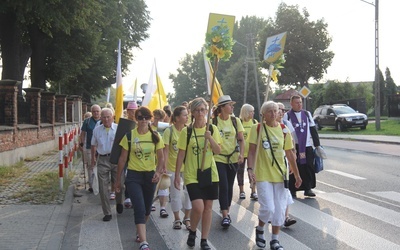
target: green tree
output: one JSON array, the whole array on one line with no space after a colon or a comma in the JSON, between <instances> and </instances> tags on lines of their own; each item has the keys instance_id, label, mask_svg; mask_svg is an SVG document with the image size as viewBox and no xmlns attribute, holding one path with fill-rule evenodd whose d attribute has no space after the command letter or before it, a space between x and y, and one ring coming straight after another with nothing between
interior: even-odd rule
<instances>
[{"instance_id":1,"label":"green tree","mask_svg":"<svg viewBox=\"0 0 400 250\"><path fill-rule=\"evenodd\" d=\"M327 85L325 89L325 92L323 96L323 101L328 104L333 104L339 101L347 99L351 99L353 98L354 88L349 82L341 83L337 81L330 81Z\"/></svg>"},{"instance_id":2,"label":"green tree","mask_svg":"<svg viewBox=\"0 0 400 250\"><path fill-rule=\"evenodd\" d=\"M207 89L207 84L205 68L204 69L203 53L198 51L195 55L191 55L187 54L180 62L180 67L176 70L179 72L175 75L170 73L169 79L172 80L175 93L169 95L169 101L171 106L175 106L179 105L184 101L189 101L197 97L203 97L208 98Z\"/></svg>"},{"instance_id":3,"label":"green tree","mask_svg":"<svg viewBox=\"0 0 400 250\"><path fill-rule=\"evenodd\" d=\"M282 76L280 77L279 84L292 85L308 86L308 82L310 78L317 80L321 79L327 68L331 65L334 54L334 52L327 50L332 40L327 31L327 24L323 19L315 21L309 19L310 15L305 8L301 14L298 5L292 6L282 3L278 8L275 21L271 21L271 27L266 28L262 34L261 41L265 41L269 37L283 32L287 32L286 44L284 50L286 61L282 70ZM259 46L259 56L263 59L265 46ZM269 66L264 61L263 66L266 70Z\"/></svg>"},{"instance_id":4,"label":"green tree","mask_svg":"<svg viewBox=\"0 0 400 250\"><path fill-rule=\"evenodd\" d=\"M146 4L143 0L99 1L89 0L84 2L76 0L66 1L60 1L54 0L29 2L21 0L6 0L5 4L0 7L0 38L3 61L3 77L22 81L23 71L29 58L31 59L31 75L32 87L38 87L46 89L46 81L50 82L54 90L62 85L63 92L69 94L82 94L85 100L90 102L90 98L98 96L105 92L105 87L115 82L116 60L116 50L119 37L122 41L122 71L126 68L132 58L131 49L139 46L139 43L148 37L147 31L150 19ZM15 29L11 30L7 28L10 23ZM6 50L11 53L3 55Z\"/></svg>"},{"instance_id":5,"label":"green tree","mask_svg":"<svg viewBox=\"0 0 400 250\"><path fill-rule=\"evenodd\" d=\"M385 79L386 77L385 84L385 88L383 92L384 92L385 97L383 105L384 114L387 115L388 115L389 107L389 96L393 95L397 93L397 87L391 75L389 68L386 68L385 73Z\"/></svg>"},{"instance_id":6,"label":"green tree","mask_svg":"<svg viewBox=\"0 0 400 250\"><path fill-rule=\"evenodd\" d=\"M310 84L309 87L311 92L309 96L309 99L311 99L311 109L309 110L313 111L319 106L325 104L324 96L325 90L325 85L323 84Z\"/></svg>"},{"instance_id":7,"label":"green tree","mask_svg":"<svg viewBox=\"0 0 400 250\"><path fill-rule=\"evenodd\" d=\"M244 85L245 67L243 67L244 62L245 58L243 57L234 64L227 70L224 82L221 83L222 89L224 94L230 95L232 99L236 102L234 111L235 115L239 116L241 106L244 104ZM255 118L258 119L259 109L257 101L257 93L255 81L255 75L252 73L248 73L248 79L247 94L246 103L253 105L255 109ZM259 97L262 105L264 99L263 92L266 91L260 88L265 86L261 83L259 86L260 90L258 92L260 96ZM258 83L266 82L264 81L262 73L257 70ZM253 73L255 65L254 64L249 64L248 70Z\"/></svg>"}]
</instances>

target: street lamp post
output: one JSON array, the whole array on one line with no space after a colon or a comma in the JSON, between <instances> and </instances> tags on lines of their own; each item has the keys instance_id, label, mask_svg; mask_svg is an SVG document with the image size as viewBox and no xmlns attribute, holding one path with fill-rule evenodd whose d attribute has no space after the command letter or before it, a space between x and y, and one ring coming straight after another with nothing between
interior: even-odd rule
<instances>
[{"instance_id":1,"label":"street lamp post","mask_svg":"<svg viewBox=\"0 0 400 250\"><path fill-rule=\"evenodd\" d=\"M248 47L245 45L237 41L235 41L235 44L238 44L246 48L245 66L245 71L244 88L244 99L243 104L247 103L246 102L247 96L248 77Z\"/></svg>"},{"instance_id":2,"label":"street lamp post","mask_svg":"<svg viewBox=\"0 0 400 250\"><path fill-rule=\"evenodd\" d=\"M248 76L248 63L250 59L254 64L254 76L256 88L257 102L259 108L261 106L260 102L258 82L257 73L257 65L255 59L256 59L254 53L254 47L253 38L254 40L253 34L249 33L251 34L246 34L247 46L237 41L234 42L246 48L246 55L245 66L246 70L245 75L244 97L244 102L242 103L246 103L247 94ZM249 58L249 46L251 46L251 50L252 56L253 57Z\"/></svg>"},{"instance_id":3,"label":"street lamp post","mask_svg":"<svg viewBox=\"0 0 400 250\"><path fill-rule=\"evenodd\" d=\"M380 99L380 84L379 63L379 0L375 0L375 4L373 3L368 2L364 0L359 0L365 3L369 4L375 7L375 92L374 90L375 98L375 126L376 130L380 130Z\"/></svg>"}]
</instances>

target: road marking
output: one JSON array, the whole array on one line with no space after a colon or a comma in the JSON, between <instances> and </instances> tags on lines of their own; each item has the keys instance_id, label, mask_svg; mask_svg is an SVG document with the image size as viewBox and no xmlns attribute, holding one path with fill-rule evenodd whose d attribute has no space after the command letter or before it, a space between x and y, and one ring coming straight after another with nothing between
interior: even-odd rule
<instances>
[{"instance_id":1,"label":"road marking","mask_svg":"<svg viewBox=\"0 0 400 250\"><path fill-rule=\"evenodd\" d=\"M321 194L317 197L332 202L341 206L366 215L382 221L393 225L397 227L400 225L400 214L394 211L374 204L358 199L339 193L330 193L326 194Z\"/></svg>"},{"instance_id":2,"label":"road marking","mask_svg":"<svg viewBox=\"0 0 400 250\"><path fill-rule=\"evenodd\" d=\"M388 199L396 202L400 202L400 193L392 191L388 191L384 192L367 192L369 193L373 195L374 195Z\"/></svg>"},{"instance_id":3,"label":"road marking","mask_svg":"<svg viewBox=\"0 0 400 250\"><path fill-rule=\"evenodd\" d=\"M296 202L290 206L290 213L294 216L300 219L325 233L330 235L336 239L343 242L349 246L355 249L365 250L366 249L400 249L400 246L394 243L373 234L332 216L319 210L309 206L301 202Z\"/></svg>"},{"instance_id":4,"label":"road marking","mask_svg":"<svg viewBox=\"0 0 400 250\"><path fill-rule=\"evenodd\" d=\"M258 216L237 203L232 202L230 209L231 219L231 226L233 226L255 244L255 227L258 223ZM282 231L279 234L280 241L287 249L306 250L310 250L310 248L291 236ZM213 211L221 216L219 202L217 200L213 202ZM269 241L268 237L272 234L271 228L268 223L265 227L265 231L268 229L269 233L265 232L267 242Z\"/></svg>"},{"instance_id":5,"label":"road marking","mask_svg":"<svg viewBox=\"0 0 400 250\"><path fill-rule=\"evenodd\" d=\"M336 174L350 178L358 180L365 180L366 178L350 174L340 171L336 170L326 170L326 171Z\"/></svg>"}]
</instances>

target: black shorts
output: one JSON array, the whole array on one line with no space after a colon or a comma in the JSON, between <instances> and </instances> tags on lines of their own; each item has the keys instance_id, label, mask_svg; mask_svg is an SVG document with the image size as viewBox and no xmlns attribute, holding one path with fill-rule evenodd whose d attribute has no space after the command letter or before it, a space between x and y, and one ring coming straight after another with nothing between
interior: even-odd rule
<instances>
[{"instance_id":1,"label":"black shorts","mask_svg":"<svg viewBox=\"0 0 400 250\"><path fill-rule=\"evenodd\" d=\"M211 186L204 188L199 188L198 183L193 183L186 186L189 196L191 201L199 199L206 200L214 200L218 199L219 193L219 183L217 182L213 182Z\"/></svg>"}]
</instances>

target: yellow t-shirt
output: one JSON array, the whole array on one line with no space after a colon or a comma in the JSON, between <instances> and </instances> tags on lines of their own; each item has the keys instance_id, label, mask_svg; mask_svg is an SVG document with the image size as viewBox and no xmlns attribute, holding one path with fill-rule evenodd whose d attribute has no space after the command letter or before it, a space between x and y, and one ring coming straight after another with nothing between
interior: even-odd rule
<instances>
[{"instance_id":1,"label":"yellow t-shirt","mask_svg":"<svg viewBox=\"0 0 400 250\"><path fill-rule=\"evenodd\" d=\"M223 120L219 118L221 117L217 117L217 124L218 130L222 139L221 148L221 154L225 155L229 155L235 150L237 143L236 134L234 126L230 117L226 120ZM226 156L219 155L215 155L215 161L228 164L228 160ZM237 132L244 132L244 129L242 124L239 118L235 117L237 126ZM238 161L239 152L236 152L231 156L230 161L232 163L237 163Z\"/></svg>"},{"instance_id":2,"label":"yellow t-shirt","mask_svg":"<svg viewBox=\"0 0 400 250\"><path fill-rule=\"evenodd\" d=\"M243 136L245 141L245 145L244 158L247 158L248 154L249 144L249 135L251 127L255 124L258 124L258 121L254 120L255 122L254 124L253 119L252 119L248 121L243 121L242 124L245 131L243 132Z\"/></svg>"},{"instance_id":3,"label":"yellow t-shirt","mask_svg":"<svg viewBox=\"0 0 400 250\"><path fill-rule=\"evenodd\" d=\"M197 169L200 169L203 156L204 143L205 139L204 136L205 130L205 126L202 128L192 128L192 131L189 143L187 146L187 127L183 128L179 137L178 144L178 149L185 150L187 147L186 158L186 162L184 170L184 181L186 185L193 183L198 183L197 178ZM205 158L204 170L211 167L212 171L212 182L218 182L219 180L218 172L216 166L212 150L209 141ZM221 143L221 138L215 125L212 125L214 131L212 135L213 139L219 144Z\"/></svg>"},{"instance_id":4,"label":"yellow t-shirt","mask_svg":"<svg viewBox=\"0 0 400 250\"><path fill-rule=\"evenodd\" d=\"M151 171L156 170L156 163L157 159L156 150L164 148L164 143L161 137L159 142L155 145L152 140L150 131L143 135L138 133L136 128L131 131L131 147L128 165L128 169L138 171ZM126 134L122 139L119 145L123 147L125 150L129 150L128 141Z\"/></svg>"},{"instance_id":5,"label":"yellow t-shirt","mask_svg":"<svg viewBox=\"0 0 400 250\"><path fill-rule=\"evenodd\" d=\"M288 150L293 148L291 133L286 133L285 138L281 125L274 127L270 127L265 124L260 124L261 139L259 151L256 162L256 168L255 173L256 177L256 181L266 181L274 183L275 182L283 182L282 174L278 168L279 166L285 175L287 171L286 165L284 160L285 152L284 150ZM257 145L257 139L258 135L257 130L258 125L252 125L249 136L249 143ZM263 125L264 125L268 133L271 142L268 142ZM272 156L271 150L271 146L274 151L274 155L279 165L277 165ZM285 131L289 131L287 127Z\"/></svg>"},{"instance_id":6,"label":"yellow t-shirt","mask_svg":"<svg viewBox=\"0 0 400 250\"><path fill-rule=\"evenodd\" d=\"M164 155L166 161L167 160L168 160L167 165L167 170L173 172L175 172L176 168L176 162L178 151L179 150L177 146L178 140L180 135L182 131L178 131L173 124L172 126L165 129L163 136L163 140L166 146L169 147L169 155ZM183 172L184 168L184 163L181 168L181 172ZM172 132L172 137L171 135Z\"/></svg>"}]
</instances>

